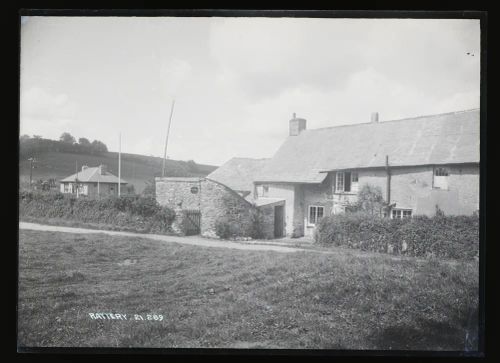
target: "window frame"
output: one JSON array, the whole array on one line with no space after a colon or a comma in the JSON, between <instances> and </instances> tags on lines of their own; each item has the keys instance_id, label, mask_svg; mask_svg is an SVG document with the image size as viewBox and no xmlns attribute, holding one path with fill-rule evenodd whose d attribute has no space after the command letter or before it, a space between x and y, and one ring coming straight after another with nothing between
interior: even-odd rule
<instances>
[{"instance_id":1,"label":"window frame","mask_svg":"<svg viewBox=\"0 0 500 363\"><path fill-rule=\"evenodd\" d=\"M322 211L321 218L325 217L325 207L320 205L309 205L308 207L307 222L307 226L315 226L318 222L318 212L320 208ZM315 209L314 220L315 218L314 222L315 223L311 222L311 209Z\"/></svg>"},{"instance_id":2,"label":"window frame","mask_svg":"<svg viewBox=\"0 0 500 363\"><path fill-rule=\"evenodd\" d=\"M338 193L344 192L345 182L345 172L343 171L338 171L337 173L336 171L335 182L335 192ZM342 175L342 188L339 188L339 176Z\"/></svg>"},{"instance_id":3,"label":"window frame","mask_svg":"<svg viewBox=\"0 0 500 363\"><path fill-rule=\"evenodd\" d=\"M435 166L433 172L432 188L434 189L441 190L449 190L449 180L450 172L448 168L441 166ZM440 180L440 182L436 183L437 180ZM440 184L437 187L436 184ZM438 179L435 178L440 178Z\"/></svg>"},{"instance_id":4,"label":"window frame","mask_svg":"<svg viewBox=\"0 0 500 363\"><path fill-rule=\"evenodd\" d=\"M357 171L345 170L343 171L339 171L335 172L335 193L347 193L356 194L356 191L353 191L353 184L358 184L359 182L359 174ZM346 190L346 174L348 174L349 182L349 190ZM342 180L342 188L339 188L339 181ZM340 175L342 175L341 179Z\"/></svg>"},{"instance_id":5,"label":"window frame","mask_svg":"<svg viewBox=\"0 0 500 363\"><path fill-rule=\"evenodd\" d=\"M394 208L391 210L390 217L392 219L398 219L413 218L413 210L409 208ZM399 212L400 216L394 216L394 212ZM408 213L409 211L410 215L404 216L405 212Z\"/></svg>"}]
</instances>

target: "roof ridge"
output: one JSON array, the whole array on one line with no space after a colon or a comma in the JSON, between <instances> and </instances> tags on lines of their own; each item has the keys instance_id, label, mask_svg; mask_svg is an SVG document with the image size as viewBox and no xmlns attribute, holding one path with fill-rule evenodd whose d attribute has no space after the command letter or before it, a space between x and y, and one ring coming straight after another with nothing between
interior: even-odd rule
<instances>
[{"instance_id":1,"label":"roof ridge","mask_svg":"<svg viewBox=\"0 0 500 363\"><path fill-rule=\"evenodd\" d=\"M349 127L362 125L377 124L383 124L387 123L396 122L408 121L417 119L422 118L435 117L447 115L458 114L479 110L481 108L475 108L473 109L469 109L465 110L448 112L444 113L425 115L418 116L398 119L389 120L377 122L365 122L361 123L347 124L333 126L321 127L323 128L307 129L302 132L315 131L344 127Z\"/></svg>"}]
</instances>

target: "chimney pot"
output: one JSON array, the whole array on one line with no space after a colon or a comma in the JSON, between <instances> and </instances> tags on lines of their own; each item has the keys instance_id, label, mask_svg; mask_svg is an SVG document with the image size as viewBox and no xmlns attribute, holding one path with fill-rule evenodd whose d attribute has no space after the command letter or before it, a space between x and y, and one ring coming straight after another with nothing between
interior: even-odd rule
<instances>
[{"instance_id":1,"label":"chimney pot","mask_svg":"<svg viewBox=\"0 0 500 363\"><path fill-rule=\"evenodd\" d=\"M374 123L378 123L379 121L379 116L378 112L373 112L371 115L371 122Z\"/></svg>"},{"instance_id":2,"label":"chimney pot","mask_svg":"<svg viewBox=\"0 0 500 363\"><path fill-rule=\"evenodd\" d=\"M102 164L99 167L99 174L101 175L105 175L107 171L107 166Z\"/></svg>"},{"instance_id":3,"label":"chimney pot","mask_svg":"<svg viewBox=\"0 0 500 363\"><path fill-rule=\"evenodd\" d=\"M306 129L306 123L307 123L306 119L301 118L297 118L295 112L292 119L289 122L289 135L291 136L295 136L299 135L302 131Z\"/></svg>"}]
</instances>

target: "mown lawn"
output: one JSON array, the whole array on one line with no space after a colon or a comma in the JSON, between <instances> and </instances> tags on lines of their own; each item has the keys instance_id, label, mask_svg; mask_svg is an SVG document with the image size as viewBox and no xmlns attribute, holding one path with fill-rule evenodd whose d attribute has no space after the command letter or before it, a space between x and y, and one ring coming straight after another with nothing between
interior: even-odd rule
<instances>
[{"instance_id":1,"label":"mown lawn","mask_svg":"<svg viewBox=\"0 0 500 363\"><path fill-rule=\"evenodd\" d=\"M227 249L194 247L145 239L21 230L19 244L19 277L18 344L25 347L151 347L288 348L456 350L477 350L478 263L474 261L444 261L401 258L380 254L337 249L335 255L313 252L287 253L242 251ZM135 314L162 314L163 321L107 320L92 320L88 314L97 312L126 314L130 319Z\"/></svg>"}]
</instances>

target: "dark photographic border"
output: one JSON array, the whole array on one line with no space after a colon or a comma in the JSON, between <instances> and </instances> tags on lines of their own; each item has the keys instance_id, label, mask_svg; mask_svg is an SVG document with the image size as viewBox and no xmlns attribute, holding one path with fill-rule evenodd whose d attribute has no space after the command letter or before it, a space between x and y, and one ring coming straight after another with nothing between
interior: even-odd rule
<instances>
[{"instance_id":1,"label":"dark photographic border","mask_svg":"<svg viewBox=\"0 0 500 363\"><path fill-rule=\"evenodd\" d=\"M486 235L487 202L486 193L487 181L486 176L487 162L487 57L487 11L444 11L408 10L397 11L387 10L273 10L269 9L265 10L191 9L38 9L19 8L17 15L18 33L17 44L17 93L19 93L20 61L20 16L113 16L128 17L132 16L151 17L173 16L180 17L204 17L208 16L227 17L282 17L305 18L396 18L445 19L479 19L481 31L481 84L480 107L481 126L480 167L480 217L479 302L479 343L477 352L451 351L406 351L370 350L288 349L218 349L195 348L189 349L165 348L73 348L17 347L17 353L71 354L140 355L164 355L199 356L203 355L224 356L261 356L265 355L302 357L306 356L381 357L484 357L486 344L485 276L486 270ZM17 292L18 272L16 269L16 313L17 311ZM19 113L19 94L17 94L17 110ZM17 315L16 317L16 340L17 338ZM16 245L18 258L18 243Z\"/></svg>"}]
</instances>

